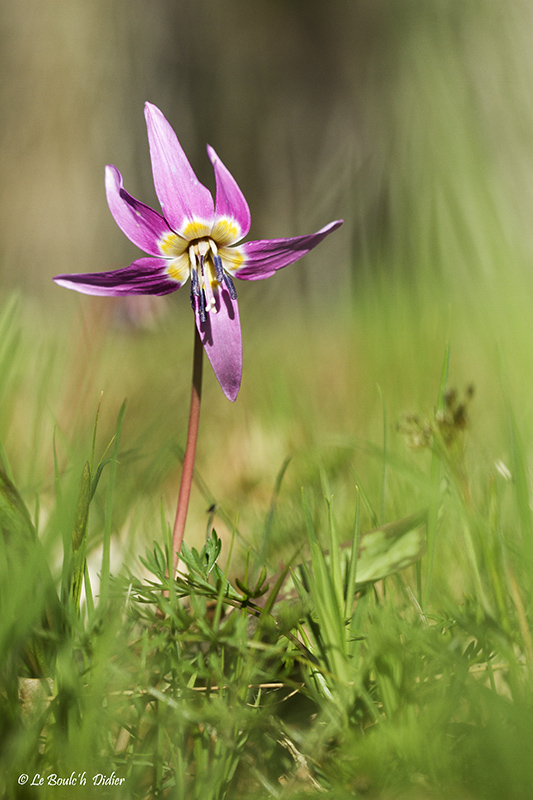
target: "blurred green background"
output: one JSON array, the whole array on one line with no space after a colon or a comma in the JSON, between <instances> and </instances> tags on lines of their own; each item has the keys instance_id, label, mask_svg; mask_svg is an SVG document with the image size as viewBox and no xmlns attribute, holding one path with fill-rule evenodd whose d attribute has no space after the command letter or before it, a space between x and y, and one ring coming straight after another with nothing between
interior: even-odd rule
<instances>
[{"instance_id":1,"label":"blurred green background","mask_svg":"<svg viewBox=\"0 0 533 800\"><path fill-rule=\"evenodd\" d=\"M0 294L19 293L19 353L4 391L0 438L24 491L41 491L43 470L52 475L52 432L58 425L69 448L79 435L88 439L101 390L104 394L100 426L101 446L112 433L120 401L130 398L123 439L131 458L122 474L127 497L151 496L156 516L159 497L173 505L186 424L193 325L187 291L137 307L127 301L80 297L52 284L54 273L126 267L139 253L117 228L106 206L102 168L113 162L124 174L126 189L143 201L156 206L143 115L144 100L158 104L172 123L201 181L214 188L204 144L212 144L240 183L252 208L252 238L303 234L343 216L345 225L301 262L268 281L238 285L245 356L243 387L235 407L225 401L208 367L198 462L200 473L233 514L247 515L256 501L266 507L277 472L287 455L296 456L287 479L301 485L321 461L332 468L344 445L360 438L381 443L385 403L389 436L402 413L432 411L447 341L451 347L451 384L477 387L471 410L473 443L491 460L505 458L500 410L510 398L526 438L531 432L531 344L533 164L533 5L529 2L415 0L81 0L22 0L1 6ZM192 511L205 524L205 498L195 496ZM349 467L358 475L367 465L357 461Z\"/></svg>"},{"instance_id":2,"label":"blurred green background","mask_svg":"<svg viewBox=\"0 0 533 800\"><path fill-rule=\"evenodd\" d=\"M343 214L347 220L344 230L329 242L329 250L294 268L302 289L335 302L362 278L375 277L377 254L387 275L399 260L413 282L419 262L435 277L455 267L455 277L495 278L491 245L505 236L530 247L532 54L529 46L533 11L529 2L414 0L166 0L64 1L23 0L2 5L1 94L1 252L3 285L26 286L37 295L53 289L49 279L57 272L121 265L136 252L117 232L106 206L103 188L103 165L115 162L133 194L154 203L142 107L147 98L161 107L172 122L201 180L213 184L205 143L214 145L237 177L252 207L253 238L305 232ZM278 297L282 287L265 289Z\"/></svg>"}]
</instances>

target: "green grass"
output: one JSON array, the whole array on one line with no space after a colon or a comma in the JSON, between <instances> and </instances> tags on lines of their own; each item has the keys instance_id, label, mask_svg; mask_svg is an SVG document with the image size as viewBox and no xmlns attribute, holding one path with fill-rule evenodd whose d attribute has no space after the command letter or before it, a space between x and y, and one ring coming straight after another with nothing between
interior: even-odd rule
<instances>
[{"instance_id":1,"label":"green grass","mask_svg":"<svg viewBox=\"0 0 533 800\"><path fill-rule=\"evenodd\" d=\"M5 475L0 507L3 533L0 636L1 794L7 798L45 797L292 798L315 796L393 798L526 798L533 780L529 754L533 740L531 615L533 560L533 525L528 461L532 443L527 386L527 316L510 280L477 291L486 307L500 310L473 338L464 335L472 321L448 286L446 304L421 272L418 294L424 294L424 313L400 280L385 291L363 285L353 313L316 316L311 326L291 316L266 338L263 328L248 327L244 298L245 369L242 393L236 405L227 403L207 368L195 486L182 561L188 568L176 583L168 583L169 535L185 433L192 338L190 314L166 317L155 332L119 330L94 301L83 303L85 322L40 317L37 341L34 310L26 300L6 300L0 321L1 462ZM119 786L48 786L49 776L113 774L126 780ZM46 779L41 787L20 786L16 780L22 773ZM18 697L38 677L41 689L33 703Z\"/></svg>"}]
</instances>

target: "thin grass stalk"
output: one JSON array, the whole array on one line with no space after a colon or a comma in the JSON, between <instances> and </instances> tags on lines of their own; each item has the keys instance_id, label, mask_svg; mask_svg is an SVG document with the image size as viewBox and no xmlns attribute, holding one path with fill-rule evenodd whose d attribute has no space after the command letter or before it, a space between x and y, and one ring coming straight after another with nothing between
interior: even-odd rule
<instances>
[{"instance_id":1,"label":"thin grass stalk","mask_svg":"<svg viewBox=\"0 0 533 800\"><path fill-rule=\"evenodd\" d=\"M354 532L347 571L346 586L345 611L345 616L348 620L353 614L353 607L355 595L357 568L357 564L359 552L360 532L360 500L359 487L356 487L356 507L354 527Z\"/></svg>"}]
</instances>

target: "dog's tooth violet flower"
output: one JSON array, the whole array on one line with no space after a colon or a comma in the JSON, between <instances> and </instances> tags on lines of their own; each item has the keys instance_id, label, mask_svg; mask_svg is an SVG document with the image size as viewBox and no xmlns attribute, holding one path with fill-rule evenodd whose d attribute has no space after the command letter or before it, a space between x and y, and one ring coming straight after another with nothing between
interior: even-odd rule
<instances>
[{"instance_id":1,"label":"dog's tooth violet flower","mask_svg":"<svg viewBox=\"0 0 533 800\"><path fill-rule=\"evenodd\" d=\"M314 234L298 237L256 241L239 244L249 231L250 213L246 200L235 180L210 146L206 149L215 172L216 199L214 204L210 191L199 182L171 126L156 106L146 102L145 112L155 190L162 209L162 215L134 198L124 190L121 173L113 166L106 166L106 191L109 207L117 224L131 241L148 254L122 269L97 273L58 275L54 279L59 285L88 294L114 296L142 294L163 295L177 290L190 278L191 303L202 342L221 387L228 398L234 402L240 388L242 368L242 342L235 286L232 279L256 280L269 277L278 270L300 259L342 224L342 220L333 221Z\"/></svg>"}]
</instances>

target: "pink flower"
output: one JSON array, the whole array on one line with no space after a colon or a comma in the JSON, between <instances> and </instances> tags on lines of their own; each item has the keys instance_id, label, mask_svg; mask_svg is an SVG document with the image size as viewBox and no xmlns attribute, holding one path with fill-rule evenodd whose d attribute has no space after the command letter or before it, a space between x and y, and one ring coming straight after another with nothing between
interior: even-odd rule
<instances>
[{"instance_id":1,"label":"pink flower","mask_svg":"<svg viewBox=\"0 0 533 800\"><path fill-rule=\"evenodd\" d=\"M210 146L206 149L215 172L216 186L216 203L208 189L199 182L171 126L156 106L146 102L145 112L155 189L162 209L161 214L135 199L124 190L121 174L115 166L106 166L106 191L109 207L117 224L131 241L148 254L122 269L97 273L59 275L53 279L60 285L86 294L116 296L142 294L163 295L177 290L191 278L191 303L202 342L222 390L232 402L236 399L240 387L242 371L242 342L236 291L232 278L247 280L264 279L301 258L341 225L343 220L333 221L314 234L299 237L254 241L239 244L250 229L250 213L246 200L235 180Z\"/></svg>"}]
</instances>

